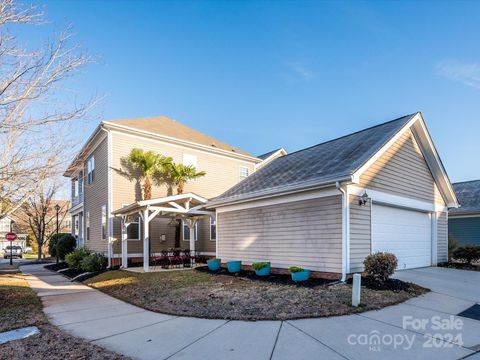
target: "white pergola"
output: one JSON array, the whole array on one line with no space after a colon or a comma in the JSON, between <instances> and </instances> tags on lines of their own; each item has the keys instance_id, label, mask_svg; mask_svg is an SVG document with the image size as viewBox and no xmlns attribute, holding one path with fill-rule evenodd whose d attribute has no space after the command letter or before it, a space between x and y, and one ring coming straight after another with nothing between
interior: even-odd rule
<instances>
[{"instance_id":1,"label":"white pergola","mask_svg":"<svg viewBox=\"0 0 480 360\"><path fill-rule=\"evenodd\" d=\"M141 218L143 227L143 265L145 273L149 271L150 250L149 247L149 223L157 216L178 218L183 220L190 230L190 250L195 252L195 247L194 228L199 219L206 216L215 217L215 212L211 211L203 210L208 200L200 196L193 193L182 194L135 202L112 212L114 216L121 218L122 240L122 244L121 248L122 252L122 267L127 268L128 253L127 230L130 217L138 215Z\"/></svg>"}]
</instances>

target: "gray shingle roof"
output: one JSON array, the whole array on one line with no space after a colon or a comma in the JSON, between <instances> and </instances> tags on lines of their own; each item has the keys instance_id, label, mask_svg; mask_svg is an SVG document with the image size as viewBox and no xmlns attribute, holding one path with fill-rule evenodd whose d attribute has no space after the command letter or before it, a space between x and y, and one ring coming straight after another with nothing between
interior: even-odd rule
<instances>
[{"instance_id":1,"label":"gray shingle roof","mask_svg":"<svg viewBox=\"0 0 480 360\"><path fill-rule=\"evenodd\" d=\"M212 201L212 204L259 196L283 191L290 188L325 184L347 179L399 131L415 114L411 114L361 131L332 140L277 158L242 181Z\"/></svg>"},{"instance_id":2,"label":"gray shingle roof","mask_svg":"<svg viewBox=\"0 0 480 360\"><path fill-rule=\"evenodd\" d=\"M282 148L278 148L278 149L273 150L261 155L257 156L257 158L264 160Z\"/></svg>"},{"instance_id":3,"label":"gray shingle roof","mask_svg":"<svg viewBox=\"0 0 480 360\"><path fill-rule=\"evenodd\" d=\"M458 200L460 205L460 207L456 209L451 209L449 213L457 214L480 213L480 180L476 180L472 181L462 182L452 184Z\"/></svg>"}]
</instances>

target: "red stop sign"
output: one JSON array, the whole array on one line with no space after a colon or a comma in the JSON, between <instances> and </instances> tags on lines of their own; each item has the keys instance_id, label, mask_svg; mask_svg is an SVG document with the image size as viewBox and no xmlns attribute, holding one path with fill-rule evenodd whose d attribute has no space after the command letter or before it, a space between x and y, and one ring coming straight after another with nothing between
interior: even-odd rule
<instances>
[{"instance_id":1,"label":"red stop sign","mask_svg":"<svg viewBox=\"0 0 480 360\"><path fill-rule=\"evenodd\" d=\"M5 235L6 240L11 241L15 241L17 239L17 235L15 233L11 232L10 232Z\"/></svg>"}]
</instances>

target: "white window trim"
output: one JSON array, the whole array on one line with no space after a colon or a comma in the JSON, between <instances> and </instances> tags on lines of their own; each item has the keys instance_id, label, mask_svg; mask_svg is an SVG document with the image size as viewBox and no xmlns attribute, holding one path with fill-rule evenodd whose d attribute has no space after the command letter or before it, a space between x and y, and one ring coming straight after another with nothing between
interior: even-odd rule
<instances>
[{"instance_id":1,"label":"white window trim","mask_svg":"<svg viewBox=\"0 0 480 360\"><path fill-rule=\"evenodd\" d=\"M106 205L102 205L101 208L101 238L102 240L106 240L108 238L107 217L107 209ZM105 231L103 231L103 227L105 226Z\"/></svg>"},{"instance_id":2,"label":"white window trim","mask_svg":"<svg viewBox=\"0 0 480 360\"><path fill-rule=\"evenodd\" d=\"M87 182L89 185L93 184L94 180L95 161L95 158L93 154L87 161Z\"/></svg>"},{"instance_id":3,"label":"white window trim","mask_svg":"<svg viewBox=\"0 0 480 360\"><path fill-rule=\"evenodd\" d=\"M209 233L210 233L209 237L210 241L214 241L218 240L215 238L214 240L212 237L212 221L215 221L215 228L217 228L217 223L215 218L215 220L211 217L210 216L209 229ZM217 237L217 232L215 232L216 234Z\"/></svg>"},{"instance_id":4,"label":"white window trim","mask_svg":"<svg viewBox=\"0 0 480 360\"><path fill-rule=\"evenodd\" d=\"M248 167L244 166L239 166L239 176L242 180L243 179L247 178L250 174L250 169ZM242 170L245 170L246 172L246 176L242 175Z\"/></svg>"},{"instance_id":5,"label":"white window trim","mask_svg":"<svg viewBox=\"0 0 480 360\"><path fill-rule=\"evenodd\" d=\"M182 222L182 240L185 241L190 241L190 239L185 239L185 233L184 235L185 226L187 226L184 222L183 220ZM195 225L194 233L195 237L195 241L198 241L198 221Z\"/></svg>"},{"instance_id":6,"label":"white window trim","mask_svg":"<svg viewBox=\"0 0 480 360\"><path fill-rule=\"evenodd\" d=\"M89 241L90 239L90 212L86 212L85 217L85 237L86 241Z\"/></svg>"},{"instance_id":7,"label":"white window trim","mask_svg":"<svg viewBox=\"0 0 480 360\"><path fill-rule=\"evenodd\" d=\"M130 241L138 241L142 239L141 232L141 226L140 228L141 222L140 215L138 215L137 218L138 219L136 222L134 221L129 222L129 224L138 224L138 238L128 238L128 231L126 231L127 239L125 240ZM125 207L129 205L130 204L124 204L123 202L122 207Z\"/></svg>"}]
</instances>

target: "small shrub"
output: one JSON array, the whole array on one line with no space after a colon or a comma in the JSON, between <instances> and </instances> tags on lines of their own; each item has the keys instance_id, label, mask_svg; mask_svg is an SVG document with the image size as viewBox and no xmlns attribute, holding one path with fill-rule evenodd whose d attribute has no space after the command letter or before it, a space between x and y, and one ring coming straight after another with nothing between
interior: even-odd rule
<instances>
[{"instance_id":1,"label":"small shrub","mask_svg":"<svg viewBox=\"0 0 480 360\"><path fill-rule=\"evenodd\" d=\"M453 251L453 257L454 259L470 265L474 262L480 260L480 247L478 246L466 246L464 247L460 247Z\"/></svg>"},{"instance_id":2,"label":"small shrub","mask_svg":"<svg viewBox=\"0 0 480 360\"><path fill-rule=\"evenodd\" d=\"M453 253L458 247L458 241L451 235L449 235L448 238L448 261L451 261L453 257Z\"/></svg>"},{"instance_id":3,"label":"small shrub","mask_svg":"<svg viewBox=\"0 0 480 360\"><path fill-rule=\"evenodd\" d=\"M92 272L100 271L105 269L107 265L107 259L103 254L97 253L92 253L94 254L90 254L83 259L81 263L81 269L85 271Z\"/></svg>"},{"instance_id":4,"label":"small shrub","mask_svg":"<svg viewBox=\"0 0 480 360\"><path fill-rule=\"evenodd\" d=\"M253 263L252 264L252 269L256 271L262 270L264 268L268 267L270 263L268 262L255 262Z\"/></svg>"},{"instance_id":5,"label":"small shrub","mask_svg":"<svg viewBox=\"0 0 480 360\"><path fill-rule=\"evenodd\" d=\"M385 283L394 272L397 267L398 263L397 258L394 254L383 252L378 252L370 255L365 258L364 263L365 270L369 276L370 276L377 282L381 284Z\"/></svg>"},{"instance_id":6,"label":"small shrub","mask_svg":"<svg viewBox=\"0 0 480 360\"><path fill-rule=\"evenodd\" d=\"M59 233L57 234L53 234L50 238L48 242L48 249L49 253L52 257L56 257L56 251L58 240L67 235L71 235L68 233Z\"/></svg>"},{"instance_id":7,"label":"small shrub","mask_svg":"<svg viewBox=\"0 0 480 360\"><path fill-rule=\"evenodd\" d=\"M69 267L74 269L77 270L82 270L82 262L84 258L88 257L91 253L90 251L84 248L80 248L71 252L65 256L65 260Z\"/></svg>"},{"instance_id":8,"label":"small shrub","mask_svg":"<svg viewBox=\"0 0 480 360\"><path fill-rule=\"evenodd\" d=\"M298 272L304 271L305 270L301 267L295 266L291 266L290 268L289 266L289 271L293 273Z\"/></svg>"},{"instance_id":9,"label":"small shrub","mask_svg":"<svg viewBox=\"0 0 480 360\"><path fill-rule=\"evenodd\" d=\"M70 234L66 234L58 240L56 247L56 255L59 259L64 260L66 255L71 252L75 250L76 244L76 239Z\"/></svg>"}]
</instances>

